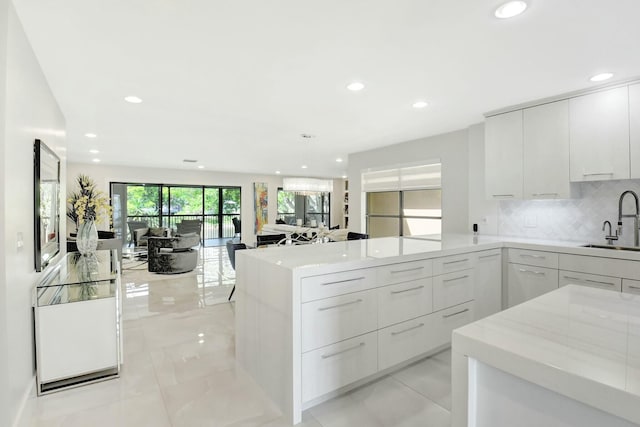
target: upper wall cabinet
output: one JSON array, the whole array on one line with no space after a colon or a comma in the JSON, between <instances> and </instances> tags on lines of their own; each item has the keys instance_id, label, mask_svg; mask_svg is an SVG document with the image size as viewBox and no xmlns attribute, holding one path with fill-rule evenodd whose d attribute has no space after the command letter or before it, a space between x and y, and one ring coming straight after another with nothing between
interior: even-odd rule
<instances>
[{"instance_id":1,"label":"upper wall cabinet","mask_svg":"<svg viewBox=\"0 0 640 427\"><path fill-rule=\"evenodd\" d=\"M629 87L629 108L630 130L630 151L631 159L630 163L631 171L631 178L640 178L640 84L635 84L630 86Z\"/></svg>"},{"instance_id":2,"label":"upper wall cabinet","mask_svg":"<svg viewBox=\"0 0 640 427\"><path fill-rule=\"evenodd\" d=\"M569 99L570 125L570 171L571 181L583 181L617 179L630 179L629 154L629 104L628 87L624 86Z\"/></svg>"},{"instance_id":3,"label":"upper wall cabinet","mask_svg":"<svg viewBox=\"0 0 640 427\"><path fill-rule=\"evenodd\" d=\"M570 198L569 165L569 100L565 100L524 109L524 124L523 131L524 135L523 154L524 198L533 199Z\"/></svg>"},{"instance_id":4,"label":"upper wall cabinet","mask_svg":"<svg viewBox=\"0 0 640 427\"><path fill-rule=\"evenodd\" d=\"M487 117L485 124L485 191L487 199L499 199L522 198L523 168L523 113L521 109L513 112Z\"/></svg>"}]
</instances>

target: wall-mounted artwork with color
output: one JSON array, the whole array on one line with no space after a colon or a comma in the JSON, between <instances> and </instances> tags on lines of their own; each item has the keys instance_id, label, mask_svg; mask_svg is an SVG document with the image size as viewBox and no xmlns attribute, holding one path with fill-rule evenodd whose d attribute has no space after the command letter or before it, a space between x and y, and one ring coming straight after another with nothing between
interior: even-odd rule
<instances>
[{"instance_id":1,"label":"wall-mounted artwork with color","mask_svg":"<svg viewBox=\"0 0 640 427\"><path fill-rule=\"evenodd\" d=\"M260 183L256 182L254 185L254 194L255 218L255 224L254 231L257 235L262 229L263 225L267 223L268 217L268 187L267 183Z\"/></svg>"}]
</instances>

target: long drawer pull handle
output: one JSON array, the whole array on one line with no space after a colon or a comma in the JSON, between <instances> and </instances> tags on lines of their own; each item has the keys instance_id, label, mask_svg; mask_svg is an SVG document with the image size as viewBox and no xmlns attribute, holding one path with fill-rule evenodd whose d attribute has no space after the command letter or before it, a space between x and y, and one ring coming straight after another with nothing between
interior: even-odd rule
<instances>
[{"instance_id":1,"label":"long drawer pull handle","mask_svg":"<svg viewBox=\"0 0 640 427\"><path fill-rule=\"evenodd\" d=\"M631 289L636 289L640 290L640 287L632 285L628 285L627 287Z\"/></svg>"},{"instance_id":2,"label":"long drawer pull handle","mask_svg":"<svg viewBox=\"0 0 640 427\"><path fill-rule=\"evenodd\" d=\"M543 275L547 274L545 272L522 269L519 269L519 271L525 273L529 273L539 275Z\"/></svg>"},{"instance_id":3,"label":"long drawer pull handle","mask_svg":"<svg viewBox=\"0 0 640 427\"><path fill-rule=\"evenodd\" d=\"M612 172L596 172L592 173L583 173L583 176L589 176L606 175L614 175L614 173Z\"/></svg>"},{"instance_id":4,"label":"long drawer pull handle","mask_svg":"<svg viewBox=\"0 0 640 427\"><path fill-rule=\"evenodd\" d=\"M591 283L602 284L612 286L616 286L616 284L615 283L599 281L590 279L585 279L585 281Z\"/></svg>"},{"instance_id":5,"label":"long drawer pull handle","mask_svg":"<svg viewBox=\"0 0 640 427\"><path fill-rule=\"evenodd\" d=\"M362 299L358 299L356 300L344 303L326 307L320 307L319 306L318 311L323 311L331 309L338 308L342 307L359 303L363 301Z\"/></svg>"},{"instance_id":6,"label":"long drawer pull handle","mask_svg":"<svg viewBox=\"0 0 640 427\"><path fill-rule=\"evenodd\" d=\"M496 197L509 197L511 198L515 196L512 194L494 194L491 196Z\"/></svg>"},{"instance_id":7,"label":"long drawer pull handle","mask_svg":"<svg viewBox=\"0 0 640 427\"><path fill-rule=\"evenodd\" d=\"M469 277L469 275L464 275L459 277L448 279L443 279L443 284L444 282L448 282L464 279Z\"/></svg>"},{"instance_id":8,"label":"long drawer pull handle","mask_svg":"<svg viewBox=\"0 0 640 427\"><path fill-rule=\"evenodd\" d=\"M357 349L365 345L365 341L360 343L354 346L332 353L321 355L321 359L326 359L343 353Z\"/></svg>"},{"instance_id":9,"label":"long drawer pull handle","mask_svg":"<svg viewBox=\"0 0 640 427\"><path fill-rule=\"evenodd\" d=\"M464 259L453 261L444 262L443 265L446 265L455 263L466 262L470 260L467 258L466 258Z\"/></svg>"},{"instance_id":10,"label":"long drawer pull handle","mask_svg":"<svg viewBox=\"0 0 640 427\"><path fill-rule=\"evenodd\" d=\"M469 310L467 307L466 309L453 313L444 315L441 317L446 318L447 318L455 316L469 311Z\"/></svg>"},{"instance_id":11,"label":"long drawer pull handle","mask_svg":"<svg viewBox=\"0 0 640 427\"><path fill-rule=\"evenodd\" d=\"M495 253L497 254L483 255L482 255L478 257L482 259L487 258L494 257L499 255L501 254Z\"/></svg>"},{"instance_id":12,"label":"long drawer pull handle","mask_svg":"<svg viewBox=\"0 0 640 427\"><path fill-rule=\"evenodd\" d=\"M424 269L424 265L420 267L412 268L400 270L392 270L391 273L394 274L402 273L407 272L416 271Z\"/></svg>"},{"instance_id":13,"label":"long drawer pull handle","mask_svg":"<svg viewBox=\"0 0 640 427\"><path fill-rule=\"evenodd\" d=\"M421 323L417 325L400 331L391 332L391 335L394 336L398 335L420 328L424 326L424 323Z\"/></svg>"},{"instance_id":14,"label":"long drawer pull handle","mask_svg":"<svg viewBox=\"0 0 640 427\"><path fill-rule=\"evenodd\" d=\"M348 282L362 280L366 278L363 276L360 277L354 278L337 281L321 283L321 287L322 286L337 284L344 283Z\"/></svg>"},{"instance_id":15,"label":"long drawer pull handle","mask_svg":"<svg viewBox=\"0 0 640 427\"><path fill-rule=\"evenodd\" d=\"M411 291L420 289L424 288L424 285L420 285L422 286L419 286L402 290L396 291L392 291L389 293L394 294L398 294Z\"/></svg>"},{"instance_id":16,"label":"long drawer pull handle","mask_svg":"<svg viewBox=\"0 0 640 427\"><path fill-rule=\"evenodd\" d=\"M525 254L520 254L520 257L528 257L538 259L545 259L546 257L541 255Z\"/></svg>"},{"instance_id":17,"label":"long drawer pull handle","mask_svg":"<svg viewBox=\"0 0 640 427\"><path fill-rule=\"evenodd\" d=\"M556 196L559 194L557 193L532 193L532 196Z\"/></svg>"},{"instance_id":18,"label":"long drawer pull handle","mask_svg":"<svg viewBox=\"0 0 640 427\"><path fill-rule=\"evenodd\" d=\"M576 277L570 276L562 276L567 279L580 281L585 282L600 284L602 284L612 286L616 286L616 284L615 283L600 281L589 279L581 279Z\"/></svg>"}]
</instances>

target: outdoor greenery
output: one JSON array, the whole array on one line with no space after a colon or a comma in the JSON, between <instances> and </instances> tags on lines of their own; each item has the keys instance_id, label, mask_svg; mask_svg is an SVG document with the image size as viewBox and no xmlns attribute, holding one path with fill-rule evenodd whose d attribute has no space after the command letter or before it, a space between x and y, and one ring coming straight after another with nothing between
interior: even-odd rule
<instances>
[{"instance_id":1,"label":"outdoor greenery","mask_svg":"<svg viewBox=\"0 0 640 427\"><path fill-rule=\"evenodd\" d=\"M203 187L172 187L162 186L162 215L202 215L203 209ZM160 215L160 195L161 187L157 185L127 185L127 216ZM240 214L240 188L222 188L222 198L223 202L222 209L222 214ZM219 214L219 187L204 187L204 214Z\"/></svg>"}]
</instances>

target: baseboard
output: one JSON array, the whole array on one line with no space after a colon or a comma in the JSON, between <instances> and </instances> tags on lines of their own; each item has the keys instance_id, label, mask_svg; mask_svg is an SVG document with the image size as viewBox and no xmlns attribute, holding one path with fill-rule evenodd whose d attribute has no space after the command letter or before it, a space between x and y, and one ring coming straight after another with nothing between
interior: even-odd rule
<instances>
[{"instance_id":1,"label":"baseboard","mask_svg":"<svg viewBox=\"0 0 640 427\"><path fill-rule=\"evenodd\" d=\"M36 396L35 392L36 386L36 377L34 376L25 390L22 397L14 420L11 427L20 427L28 424L24 422L29 420L22 420L23 414L28 400L32 397Z\"/></svg>"}]
</instances>

